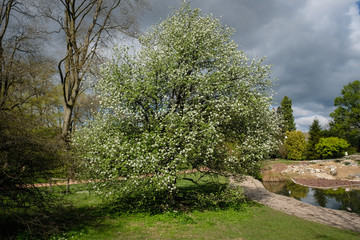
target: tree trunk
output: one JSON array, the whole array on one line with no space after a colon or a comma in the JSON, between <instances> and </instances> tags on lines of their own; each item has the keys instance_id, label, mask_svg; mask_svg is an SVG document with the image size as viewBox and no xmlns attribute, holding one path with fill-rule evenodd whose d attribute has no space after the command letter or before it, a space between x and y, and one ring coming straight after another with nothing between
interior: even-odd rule
<instances>
[{"instance_id":1,"label":"tree trunk","mask_svg":"<svg viewBox=\"0 0 360 240\"><path fill-rule=\"evenodd\" d=\"M72 114L73 106L68 104L64 103L63 118L63 122L62 135L63 139L67 142L69 140L71 131L71 126Z\"/></svg>"}]
</instances>

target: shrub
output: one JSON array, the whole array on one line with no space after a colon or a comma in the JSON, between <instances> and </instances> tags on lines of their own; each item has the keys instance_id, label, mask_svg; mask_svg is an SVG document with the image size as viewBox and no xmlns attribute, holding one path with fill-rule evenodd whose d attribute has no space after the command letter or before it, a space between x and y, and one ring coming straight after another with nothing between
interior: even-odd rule
<instances>
[{"instance_id":1,"label":"shrub","mask_svg":"<svg viewBox=\"0 0 360 240\"><path fill-rule=\"evenodd\" d=\"M51 170L57 167L59 157L57 153L58 145L48 135L43 133L32 118L19 112L10 112L0 111L0 227L0 239L6 239L15 231L26 229L29 235L34 236L34 234L46 236L50 230L51 232L49 214L57 205L57 198L43 188L34 187L34 184L40 179L48 179L52 177Z\"/></svg>"},{"instance_id":2,"label":"shrub","mask_svg":"<svg viewBox=\"0 0 360 240\"><path fill-rule=\"evenodd\" d=\"M346 140L335 137L330 137L328 138L321 138L319 142L316 146L316 150L322 159L335 158L344 156L345 151L349 148L349 145Z\"/></svg>"},{"instance_id":3,"label":"shrub","mask_svg":"<svg viewBox=\"0 0 360 240\"><path fill-rule=\"evenodd\" d=\"M306 149L306 145L305 138L302 132L298 130L297 131L287 132L286 133L285 147L287 152L287 159L296 160L302 160Z\"/></svg>"}]
</instances>

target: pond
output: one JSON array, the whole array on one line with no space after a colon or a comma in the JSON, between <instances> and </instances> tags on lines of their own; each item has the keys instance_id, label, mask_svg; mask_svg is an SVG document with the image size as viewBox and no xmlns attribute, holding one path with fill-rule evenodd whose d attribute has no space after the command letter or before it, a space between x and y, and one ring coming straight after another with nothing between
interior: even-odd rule
<instances>
[{"instance_id":1,"label":"pond","mask_svg":"<svg viewBox=\"0 0 360 240\"><path fill-rule=\"evenodd\" d=\"M348 188L317 189L296 184L291 181L286 182L263 182L264 187L269 191L278 194L292 197L299 200L316 206L320 206L333 209L349 211L350 212L360 213L360 190L356 190Z\"/></svg>"}]
</instances>

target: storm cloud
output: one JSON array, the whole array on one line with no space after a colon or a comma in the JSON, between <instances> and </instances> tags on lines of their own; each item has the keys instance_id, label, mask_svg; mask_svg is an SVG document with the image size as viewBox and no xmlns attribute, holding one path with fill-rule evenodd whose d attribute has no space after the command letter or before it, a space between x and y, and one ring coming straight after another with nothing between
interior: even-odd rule
<instances>
[{"instance_id":1,"label":"storm cloud","mask_svg":"<svg viewBox=\"0 0 360 240\"><path fill-rule=\"evenodd\" d=\"M349 0L308 0L298 1L276 0L191 0L191 8L200 8L204 14L212 13L216 18L220 18L223 24L236 29L233 40L239 45L239 49L244 50L251 58L260 58L266 56L266 63L272 65L272 77L276 78L274 89L277 93L274 100L276 107L285 95L292 99L295 121L299 130L308 131L309 126L316 117L325 128L330 120L329 115L334 109L334 98L340 95L342 87L348 83L360 79L360 28L359 1ZM151 0L151 11L145 13L141 20L143 32L148 30L151 26L165 19L174 9L178 9L183 0Z\"/></svg>"}]
</instances>

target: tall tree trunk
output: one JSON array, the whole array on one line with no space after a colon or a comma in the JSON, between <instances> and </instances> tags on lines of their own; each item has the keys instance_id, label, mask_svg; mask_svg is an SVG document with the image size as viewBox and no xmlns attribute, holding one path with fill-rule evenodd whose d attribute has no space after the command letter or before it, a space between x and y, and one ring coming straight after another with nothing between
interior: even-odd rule
<instances>
[{"instance_id":1,"label":"tall tree trunk","mask_svg":"<svg viewBox=\"0 0 360 240\"><path fill-rule=\"evenodd\" d=\"M63 121L62 136L65 141L68 141L70 136L71 131L72 119L73 106L66 103L64 103L63 116Z\"/></svg>"},{"instance_id":2,"label":"tall tree trunk","mask_svg":"<svg viewBox=\"0 0 360 240\"><path fill-rule=\"evenodd\" d=\"M66 55L58 64L61 82L63 86L64 106L63 112L64 116L63 123L62 136L65 141L69 140L72 129L73 122L73 109L76 103L78 95L81 94L81 83L90 71L94 59L98 57L97 47L107 41L105 37L112 36L111 32L118 31L132 36L133 31L132 27L136 21L133 17L137 13L136 8L141 6L144 0L134 0L130 1L116 0L111 1L97 0L61 0L58 6L64 10L63 14L56 14L52 15L52 9L46 8L44 14L55 22L59 23L61 31L65 33L67 46ZM119 3L123 3L121 7ZM129 11L134 9L134 12Z\"/></svg>"}]
</instances>

